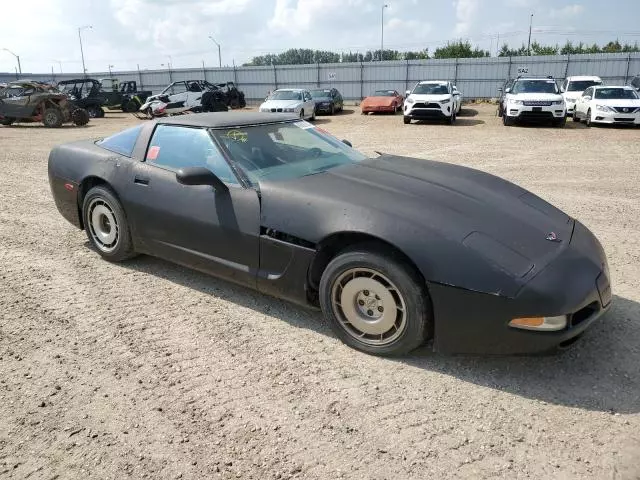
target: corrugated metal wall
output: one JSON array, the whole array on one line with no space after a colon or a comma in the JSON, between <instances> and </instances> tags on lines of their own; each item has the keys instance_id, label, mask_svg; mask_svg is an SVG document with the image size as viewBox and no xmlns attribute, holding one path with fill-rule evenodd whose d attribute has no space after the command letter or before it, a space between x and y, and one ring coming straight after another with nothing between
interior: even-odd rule
<instances>
[{"instance_id":1,"label":"corrugated metal wall","mask_svg":"<svg viewBox=\"0 0 640 480\"><path fill-rule=\"evenodd\" d=\"M606 84L626 84L630 77L640 73L640 53L620 53L564 56L510 57L494 57L474 59L462 59L397 61L253 67L223 68L114 72L113 76L121 80L135 80L145 89L157 93L174 80L205 79L213 83L233 81L243 90L248 101L258 102L264 99L268 92L277 88L295 88L336 87L347 100L358 100L378 89L393 89L403 92L421 80L436 79L454 81L465 98L493 98L505 80L526 69L528 74L552 75L560 81L568 75L600 75ZM59 81L65 79L78 78L81 74L50 74L23 74L22 77L45 81ZM0 82L15 80L16 74L0 73ZM90 73L91 78L108 78L108 73Z\"/></svg>"}]
</instances>

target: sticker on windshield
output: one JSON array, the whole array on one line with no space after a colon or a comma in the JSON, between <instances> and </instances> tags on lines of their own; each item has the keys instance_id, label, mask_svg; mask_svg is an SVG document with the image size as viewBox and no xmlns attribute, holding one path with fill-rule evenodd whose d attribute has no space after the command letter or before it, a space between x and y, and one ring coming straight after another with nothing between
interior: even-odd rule
<instances>
[{"instance_id":1,"label":"sticker on windshield","mask_svg":"<svg viewBox=\"0 0 640 480\"><path fill-rule=\"evenodd\" d=\"M302 129L309 129L314 128L314 125L306 121L298 121L293 124Z\"/></svg>"},{"instance_id":2,"label":"sticker on windshield","mask_svg":"<svg viewBox=\"0 0 640 480\"><path fill-rule=\"evenodd\" d=\"M247 132L238 130L231 130L227 132L226 137L236 142L242 143L246 143L248 139L248 135Z\"/></svg>"}]
</instances>

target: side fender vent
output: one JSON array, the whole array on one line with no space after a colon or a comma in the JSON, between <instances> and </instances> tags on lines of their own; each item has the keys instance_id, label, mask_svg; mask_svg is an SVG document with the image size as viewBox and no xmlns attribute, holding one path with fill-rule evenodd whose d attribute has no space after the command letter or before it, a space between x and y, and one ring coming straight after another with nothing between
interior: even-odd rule
<instances>
[{"instance_id":1,"label":"side fender vent","mask_svg":"<svg viewBox=\"0 0 640 480\"><path fill-rule=\"evenodd\" d=\"M293 235L282 232L263 226L261 226L260 232L261 236L265 236L286 243L310 249L315 249L316 245L313 243Z\"/></svg>"}]
</instances>

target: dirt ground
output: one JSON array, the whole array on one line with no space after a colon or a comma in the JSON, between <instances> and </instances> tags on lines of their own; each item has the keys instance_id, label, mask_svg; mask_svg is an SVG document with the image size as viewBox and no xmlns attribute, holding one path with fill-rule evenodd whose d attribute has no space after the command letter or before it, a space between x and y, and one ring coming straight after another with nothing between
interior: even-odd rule
<instances>
[{"instance_id":1,"label":"dirt ground","mask_svg":"<svg viewBox=\"0 0 640 480\"><path fill-rule=\"evenodd\" d=\"M455 126L421 124L403 125L400 116L361 116L356 107L332 118L322 116L316 123L368 153L378 150L463 164L499 175L535 192L585 223L601 239L609 258L615 296L613 308L571 349L556 355L537 357L475 357L435 355L426 347L403 359L383 359L365 355L340 344L318 314L150 257L141 257L121 265L108 264L89 248L85 234L71 226L57 213L47 183L47 155L53 144L102 136L139 122L128 115L111 113L83 128L46 129L35 125L0 129L0 478L21 479L239 479L446 479L450 478L561 479L640 479L640 129L589 128L569 122L566 128L504 127L489 104L468 107Z\"/></svg>"}]
</instances>

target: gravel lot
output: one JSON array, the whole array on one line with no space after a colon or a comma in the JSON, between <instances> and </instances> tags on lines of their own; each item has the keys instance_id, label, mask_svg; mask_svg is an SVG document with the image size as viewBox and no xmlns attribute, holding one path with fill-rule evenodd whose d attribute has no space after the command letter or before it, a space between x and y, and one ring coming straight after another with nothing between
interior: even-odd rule
<instances>
[{"instance_id":1,"label":"gravel lot","mask_svg":"<svg viewBox=\"0 0 640 480\"><path fill-rule=\"evenodd\" d=\"M638 479L640 468L640 130L584 127L569 122L566 128L503 127L491 105L470 106L454 126L421 124L403 125L400 116L360 116L357 107L333 118L320 117L316 123L368 153L378 150L458 163L500 175L537 193L587 224L601 240L609 257L615 297L613 309L567 352L543 357L475 357L434 355L427 346L406 358L392 360L367 356L341 345L317 314L154 258L142 257L121 265L108 264L89 248L85 235L64 221L53 204L47 181L47 154L53 145L82 138L103 136L139 121L127 115L111 113L83 128L46 129L34 125L0 129L0 478L31 479L213 478L408 479L485 478Z\"/></svg>"}]
</instances>

